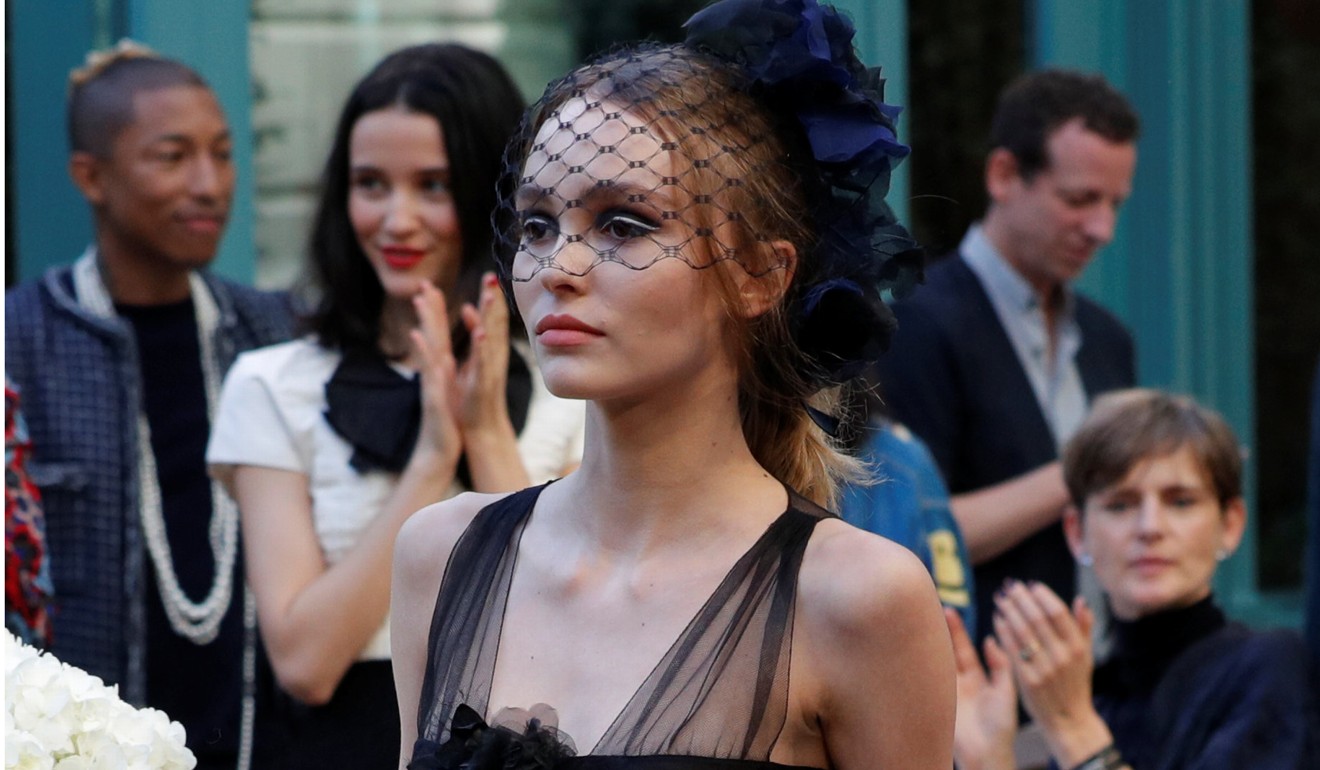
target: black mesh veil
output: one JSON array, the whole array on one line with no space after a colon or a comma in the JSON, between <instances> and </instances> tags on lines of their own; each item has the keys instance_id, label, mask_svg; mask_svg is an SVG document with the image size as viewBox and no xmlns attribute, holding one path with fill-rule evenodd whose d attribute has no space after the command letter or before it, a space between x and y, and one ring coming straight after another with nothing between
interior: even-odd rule
<instances>
[{"instance_id":1,"label":"black mesh veil","mask_svg":"<svg viewBox=\"0 0 1320 770\"><path fill-rule=\"evenodd\" d=\"M529 281L548 269L581 276L603 266L640 270L673 258L700 270L720 265L759 278L787 272L780 311L771 321L785 325L785 333L768 336L790 348L791 367L808 383L807 392L851 379L886 348L893 318L880 297L885 290L904 291L920 271L921 254L884 201L892 165L907 151L892 135L892 118L898 111L880 102L878 72L861 68L848 42L843 64L829 63L831 78L810 74L780 77L776 82L706 45L638 46L612 52L553 83L528 113L506 155L500 203L495 216L498 261L505 284Z\"/></svg>"},{"instance_id":2,"label":"black mesh veil","mask_svg":"<svg viewBox=\"0 0 1320 770\"><path fill-rule=\"evenodd\" d=\"M679 259L698 269L731 260L756 277L788 266L783 255L764 248L768 240L787 239L803 250L809 248L810 229L804 226L772 227L767 209L806 211L800 176L787 166L781 131L740 85L737 72L687 48L647 46L619 51L554 83L530 113L506 158L505 195L498 215L500 264L508 281L527 281L546 268L582 275L606 262L641 270L662 259Z\"/></svg>"}]
</instances>

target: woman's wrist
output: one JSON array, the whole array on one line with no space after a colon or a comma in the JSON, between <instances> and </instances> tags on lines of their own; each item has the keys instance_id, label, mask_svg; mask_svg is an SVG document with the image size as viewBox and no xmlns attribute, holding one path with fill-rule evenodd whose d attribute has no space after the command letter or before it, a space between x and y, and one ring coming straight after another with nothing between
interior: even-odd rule
<instances>
[{"instance_id":1,"label":"woman's wrist","mask_svg":"<svg viewBox=\"0 0 1320 770\"><path fill-rule=\"evenodd\" d=\"M1004 744L997 742L985 746L976 751L959 751L959 746L955 741L955 770L1014 770L1016 766L1016 758L1013 751L1012 738Z\"/></svg>"},{"instance_id":2,"label":"woman's wrist","mask_svg":"<svg viewBox=\"0 0 1320 770\"><path fill-rule=\"evenodd\" d=\"M420 440L412 453L402 475L416 477L436 484L446 484L455 476L459 459L461 455L461 448L455 447L438 448Z\"/></svg>"},{"instance_id":3,"label":"woman's wrist","mask_svg":"<svg viewBox=\"0 0 1320 770\"><path fill-rule=\"evenodd\" d=\"M1080 765L1100 752L1106 747L1113 744L1113 737L1104 721L1092 710L1088 709L1089 713L1067 724L1042 724L1051 753L1061 768L1070 769Z\"/></svg>"},{"instance_id":4,"label":"woman's wrist","mask_svg":"<svg viewBox=\"0 0 1320 770\"><path fill-rule=\"evenodd\" d=\"M1073 767L1068 770L1119 770L1127 765L1115 744L1111 742Z\"/></svg>"},{"instance_id":5,"label":"woman's wrist","mask_svg":"<svg viewBox=\"0 0 1320 770\"><path fill-rule=\"evenodd\" d=\"M981 764L982 770L1014 770L1017 765L1011 742L1004 746L997 746L990 748Z\"/></svg>"},{"instance_id":6,"label":"woman's wrist","mask_svg":"<svg viewBox=\"0 0 1320 770\"><path fill-rule=\"evenodd\" d=\"M516 444L517 435L506 409L500 409L498 412L483 420L462 427L464 450L469 454L482 452L511 442Z\"/></svg>"}]
</instances>

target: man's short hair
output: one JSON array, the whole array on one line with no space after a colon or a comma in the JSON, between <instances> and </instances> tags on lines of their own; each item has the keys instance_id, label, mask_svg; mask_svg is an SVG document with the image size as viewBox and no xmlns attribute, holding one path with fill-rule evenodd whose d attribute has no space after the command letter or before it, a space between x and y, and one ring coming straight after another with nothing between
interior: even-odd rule
<instances>
[{"instance_id":1,"label":"man's short hair","mask_svg":"<svg viewBox=\"0 0 1320 770\"><path fill-rule=\"evenodd\" d=\"M1114 143L1133 143L1139 135L1139 119L1128 99L1099 75L1064 70L1048 69L1021 75L1001 93L991 126L990 147L1007 149L1017 159L1019 174L1027 181L1050 164L1046 142L1053 132L1068 122L1080 118L1085 128Z\"/></svg>"},{"instance_id":2,"label":"man's short hair","mask_svg":"<svg viewBox=\"0 0 1320 770\"><path fill-rule=\"evenodd\" d=\"M1135 388L1111 392L1097 399L1090 414L1065 448L1062 457L1064 479L1074 504L1082 511L1087 498L1122 481L1136 464L1146 459L1167 456L1185 447L1190 449L1213 493L1222 505L1241 496L1242 455L1231 428L1219 414L1198 404L1188 397L1150 389Z\"/></svg>"},{"instance_id":3,"label":"man's short hair","mask_svg":"<svg viewBox=\"0 0 1320 770\"><path fill-rule=\"evenodd\" d=\"M108 157L114 140L134 119L134 97L141 92L181 86L209 88L205 80L191 68L177 61L161 56L151 49L129 40L123 40L113 49L89 52L85 64L70 73L67 103L67 127L70 149L74 152L87 152L101 158Z\"/></svg>"}]
</instances>

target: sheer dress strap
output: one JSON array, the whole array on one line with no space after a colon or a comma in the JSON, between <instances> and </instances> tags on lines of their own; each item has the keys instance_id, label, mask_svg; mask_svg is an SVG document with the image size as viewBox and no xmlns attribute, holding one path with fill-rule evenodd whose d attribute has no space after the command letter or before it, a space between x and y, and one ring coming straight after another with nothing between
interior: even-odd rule
<instances>
[{"instance_id":1,"label":"sheer dress strap","mask_svg":"<svg viewBox=\"0 0 1320 770\"><path fill-rule=\"evenodd\" d=\"M445 569L429 632L427 661L418 710L418 737L441 744L448 736L448 723L456 707L464 702L483 715L487 709L501 627L517 554L516 541L545 484L506 496L480 510L453 548Z\"/></svg>"},{"instance_id":2,"label":"sheer dress strap","mask_svg":"<svg viewBox=\"0 0 1320 770\"><path fill-rule=\"evenodd\" d=\"M788 508L741 557L649 675L588 756L573 759L564 767L592 767L613 767L596 761L612 756L663 756L750 761L778 768L767 762L787 718L789 662L798 573L806 546L817 520L831 515L790 490ZM427 666L418 714L418 739L438 744L449 738L448 720L461 703L486 714L501 628L516 559L518 539L542 486L509 496L483 509L458 541L447 565L431 626Z\"/></svg>"}]
</instances>

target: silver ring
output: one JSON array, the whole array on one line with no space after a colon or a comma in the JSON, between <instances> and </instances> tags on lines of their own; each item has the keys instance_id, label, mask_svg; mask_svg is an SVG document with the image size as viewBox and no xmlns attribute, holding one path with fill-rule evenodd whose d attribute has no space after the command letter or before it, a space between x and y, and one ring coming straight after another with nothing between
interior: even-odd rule
<instances>
[{"instance_id":1,"label":"silver ring","mask_svg":"<svg viewBox=\"0 0 1320 770\"><path fill-rule=\"evenodd\" d=\"M1019 651L1019 657L1022 662L1027 663L1031 662L1037 651L1035 644L1021 648Z\"/></svg>"}]
</instances>

